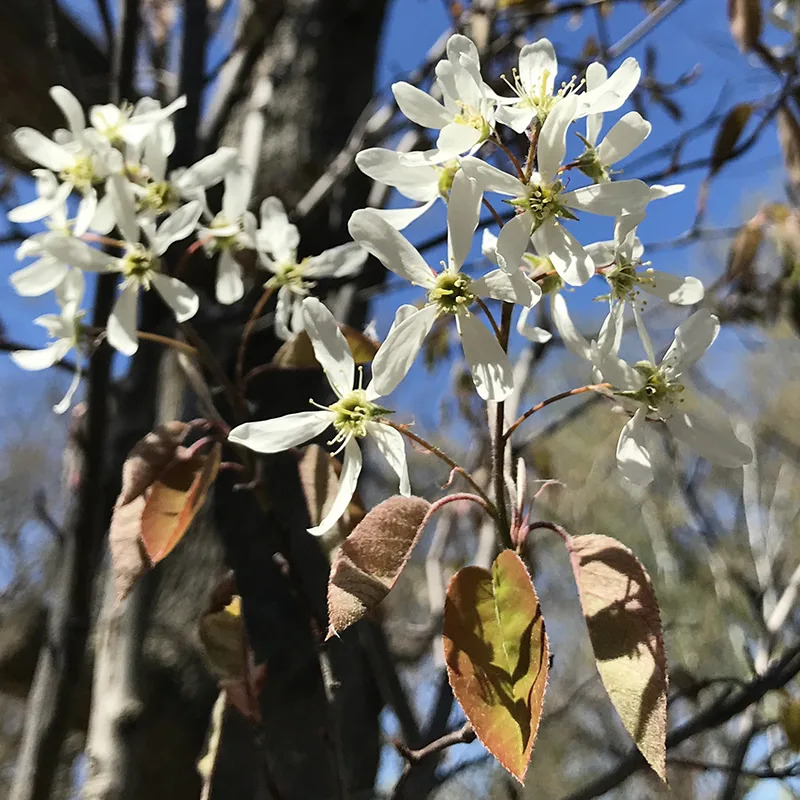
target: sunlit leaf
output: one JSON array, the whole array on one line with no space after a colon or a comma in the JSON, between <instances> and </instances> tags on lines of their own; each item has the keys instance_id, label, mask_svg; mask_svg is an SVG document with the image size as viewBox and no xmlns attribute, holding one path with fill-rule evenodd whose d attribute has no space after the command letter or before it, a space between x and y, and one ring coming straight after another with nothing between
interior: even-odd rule
<instances>
[{"instance_id":1,"label":"sunlit leaf","mask_svg":"<svg viewBox=\"0 0 800 800\"><path fill-rule=\"evenodd\" d=\"M496 559L490 571L474 566L464 568L455 575L448 588L444 619L444 650L450 685L478 737L491 754L521 782L527 768L540 720L549 667L548 643L537 595L525 566L515 552L506 549Z\"/></svg>"},{"instance_id":2,"label":"sunlit leaf","mask_svg":"<svg viewBox=\"0 0 800 800\"><path fill-rule=\"evenodd\" d=\"M630 550L613 538L601 535L586 535L572 538L569 543L570 556L596 662L603 684L623 723L646 760L662 780L666 779L667 662L661 628L659 608L648 574Z\"/></svg>"},{"instance_id":3,"label":"sunlit leaf","mask_svg":"<svg viewBox=\"0 0 800 800\"><path fill-rule=\"evenodd\" d=\"M340 633L378 605L390 591L408 560L420 533L431 504L421 498L394 496L384 501L369 512L342 544L333 562L328 586L329 638Z\"/></svg>"}]
</instances>

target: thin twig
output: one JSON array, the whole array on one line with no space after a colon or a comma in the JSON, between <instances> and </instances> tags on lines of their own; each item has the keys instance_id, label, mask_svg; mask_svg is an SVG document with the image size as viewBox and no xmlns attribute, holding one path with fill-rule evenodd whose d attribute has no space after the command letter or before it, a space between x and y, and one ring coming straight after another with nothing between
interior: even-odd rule
<instances>
[{"instance_id":1,"label":"thin twig","mask_svg":"<svg viewBox=\"0 0 800 800\"><path fill-rule=\"evenodd\" d=\"M248 341L252 334L255 323L272 295L274 290L274 286L267 286L252 310L250 315L244 327L238 350L235 371L235 378L236 384L240 392L243 392L244 380L244 363Z\"/></svg>"},{"instance_id":2,"label":"thin twig","mask_svg":"<svg viewBox=\"0 0 800 800\"><path fill-rule=\"evenodd\" d=\"M413 766L429 756L457 744L474 742L477 737L470 723L466 722L461 728L444 735L420 749L411 749L401 742L395 741L395 747L406 761L408 766Z\"/></svg>"}]
</instances>

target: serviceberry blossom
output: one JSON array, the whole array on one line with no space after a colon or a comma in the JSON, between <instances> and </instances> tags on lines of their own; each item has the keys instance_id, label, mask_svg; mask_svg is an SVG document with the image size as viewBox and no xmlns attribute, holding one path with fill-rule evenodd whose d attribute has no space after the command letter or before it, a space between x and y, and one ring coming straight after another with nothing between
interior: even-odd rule
<instances>
[{"instance_id":1,"label":"serviceberry blossom","mask_svg":"<svg viewBox=\"0 0 800 800\"><path fill-rule=\"evenodd\" d=\"M443 315L453 315L477 393L485 400L503 401L513 390L511 368L508 357L495 336L478 317L478 298L489 298L529 306L535 304L541 295L539 288L519 269L512 273L499 269L475 280L460 271L469 252L478 220L481 196L476 184L460 171L454 180L448 207L448 259L439 272L430 268L423 257L398 231L369 209L355 211L349 222L350 233L357 242L396 274L427 290L427 301L423 306L406 315L392 330L375 357L373 384L382 395L389 394L405 377L435 321Z\"/></svg>"},{"instance_id":2,"label":"serviceberry blossom","mask_svg":"<svg viewBox=\"0 0 800 800\"><path fill-rule=\"evenodd\" d=\"M717 337L720 327L718 318L701 308L675 329L675 337L661 361L657 363L649 336L643 334L642 342L647 358L631 366L617 356L614 351L601 354L594 348L593 359L602 379L611 384L616 398L633 415L623 428L617 444L617 460L619 469L626 478L637 485L645 486L653 480L652 459L647 426L653 421L662 421L673 436L710 461L721 466L734 468L750 462L752 455L750 448L739 440L726 416L707 412L697 399L687 411L687 393L681 377L705 352Z\"/></svg>"},{"instance_id":3,"label":"serviceberry blossom","mask_svg":"<svg viewBox=\"0 0 800 800\"><path fill-rule=\"evenodd\" d=\"M160 258L171 244L185 238L195 230L202 208L196 200L187 203L165 218L158 227L146 220L137 220L134 194L129 183L117 174L110 179L108 187L118 226L124 238L124 255L116 257L91 247L84 241L56 233L48 234L42 241L42 247L56 259L88 271L103 272L116 272L122 274L121 290L110 315L106 332L109 343L124 355L132 355L138 348L137 336L138 296L140 289L149 290L154 287L181 323L197 313L199 301L195 291L178 279L163 272ZM146 244L140 240L144 231Z\"/></svg>"},{"instance_id":4,"label":"serviceberry blossom","mask_svg":"<svg viewBox=\"0 0 800 800\"><path fill-rule=\"evenodd\" d=\"M61 361L72 350L76 351L76 371L64 398L52 408L58 414L62 414L68 409L81 378L81 361L84 354L84 346L85 334L81 320L84 314L81 308L84 291L84 277L78 269L71 269L55 290L60 313L42 315L34 320L35 324L45 327L52 342L41 350L18 350L11 353L12 360L24 370L35 371L46 369Z\"/></svg>"},{"instance_id":5,"label":"serviceberry blossom","mask_svg":"<svg viewBox=\"0 0 800 800\"><path fill-rule=\"evenodd\" d=\"M318 409L288 415L269 420L245 423L234 428L229 435L230 441L261 453L273 453L283 451L313 439L332 425L336 433L328 444L338 446L336 452L344 451L343 463L337 494L325 518L308 532L314 535L321 535L328 531L345 512L355 491L362 466L362 456L358 440L369 437L400 479L400 493L405 496L411 495L403 439L399 432L382 421L390 412L376 403L382 397L375 387L375 380L363 389L361 370L356 384L355 363L351 350L331 313L315 298L306 298L302 303L304 326L310 337L316 358L323 368L337 400L328 407L312 402Z\"/></svg>"},{"instance_id":6,"label":"serviceberry blossom","mask_svg":"<svg viewBox=\"0 0 800 800\"><path fill-rule=\"evenodd\" d=\"M577 101L576 95L567 95L549 114L540 132L538 143L538 171L532 171L530 180L524 181L474 157L468 157L462 160L462 171L475 180L483 192L495 192L513 197L510 203L518 213L504 225L498 237L497 252L508 266L519 264L530 240L538 253L547 255L563 280L573 285L583 285L594 275L595 265L591 256L575 237L561 224L564 219L576 219L573 211L583 211L613 217L642 210L650 200L650 188L640 180L627 180L596 184L567 191L561 176L561 165L566 152L566 132L574 117Z\"/></svg>"},{"instance_id":7,"label":"serviceberry blossom","mask_svg":"<svg viewBox=\"0 0 800 800\"><path fill-rule=\"evenodd\" d=\"M328 278L334 279L352 276L361 270L368 254L358 244L351 242L330 249L318 255L299 259L297 253L300 241L299 232L289 221L281 201L274 196L263 200L260 210L261 224L255 236L260 265L273 274L264 286L277 288L277 298L275 314L275 334L286 341L303 328L302 301L316 285L317 279Z\"/></svg>"},{"instance_id":8,"label":"serviceberry blossom","mask_svg":"<svg viewBox=\"0 0 800 800\"><path fill-rule=\"evenodd\" d=\"M443 162L475 149L488 139L493 130L496 97L481 78L479 56L475 44L464 35L454 34L446 44L447 59L435 65L436 81L442 95L441 103L422 90L406 82L392 84L392 90L400 111L411 121L423 127L440 131L434 151L429 151L428 158L432 161Z\"/></svg>"},{"instance_id":9,"label":"serviceberry blossom","mask_svg":"<svg viewBox=\"0 0 800 800\"><path fill-rule=\"evenodd\" d=\"M526 45L520 50L519 67L513 71L513 83L508 82L509 87L516 93L514 98L500 97L495 119L518 133L522 133L535 124L540 127L558 104L567 97L577 97L575 118L616 110L622 106L638 84L641 73L640 67L634 58L627 58L610 78L589 84L587 75L587 91L580 93L581 84L574 78L555 89L555 81L558 71L558 62L552 43L545 37L534 43Z\"/></svg>"}]
</instances>

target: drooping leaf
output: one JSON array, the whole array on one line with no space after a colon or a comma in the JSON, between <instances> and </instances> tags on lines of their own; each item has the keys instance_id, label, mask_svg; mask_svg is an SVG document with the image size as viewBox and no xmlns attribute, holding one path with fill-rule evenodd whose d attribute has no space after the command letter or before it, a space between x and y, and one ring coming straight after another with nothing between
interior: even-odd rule
<instances>
[{"instance_id":1,"label":"drooping leaf","mask_svg":"<svg viewBox=\"0 0 800 800\"><path fill-rule=\"evenodd\" d=\"M272 363L280 367L313 369L320 367L315 358L310 338L305 331L301 331L293 338L282 345L275 354ZM351 349L356 364L366 364L372 361L379 347L379 343L352 327L345 325L339 325L341 330Z\"/></svg>"},{"instance_id":2,"label":"drooping leaf","mask_svg":"<svg viewBox=\"0 0 800 800\"><path fill-rule=\"evenodd\" d=\"M204 502L209 489L215 480L220 465L222 448L217 442L209 454L196 454L185 460L179 459L173 461L162 473L149 489L141 521L141 538L150 561L155 565L169 554L181 539Z\"/></svg>"},{"instance_id":3,"label":"drooping leaf","mask_svg":"<svg viewBox=\"0 0 800 800\"><path fill-rule=\"evenodd\" d=\"M611 537L593 534L571 538L569 546L571 560L598 670L607 693L643 756L662 780L666 779L667 664L658 604L647 572L629 549Z\"/></svg>"},{"instance_id":4,"label":"drooping leaf","mask_svg":"<svg viewBox=\"0 0 800 800\"><path fill-rule=\"evenodd\" d=\"M763 215L759 214L740 228L729 249L726 271L728 279L732 282L742 291L746 291L755 289L756 276L754 268L755 261L764 238L764 224Z\"/></svg>"},{"instance_id":5,"label":"drooping leaf","mask_svg":"<svg viewBox=\"0 0 800 800\"><path fill-rule=\"evenodd\" d=\"M730 30L733 37L742 51L747 52L753 49L760 37L763 23L761 0L728 0L727 10Z\"/></svg>"},{"instance_id":6,"label":"drooping leaf","mask_svg":"<svg viewBox=\"0 0 800 800\"><path fill-rule=\"evenodd\" d=\"M369 512L342 544L333 562L328 586L329 638L340 633L378 605L394 585L422 531L422 526L430 507L429 502L417 497L393 496L384 501Z\"/></svg>"},{"instance_id":7,"label":"drooping leaf","mask_svg":"<svg viewBox=\"0 0 800 800\"><path fill-rule=\"evenodd\" d=\"M718 173L732 155L751 116L754 107L749 103L740 103L733 107L723 120L718 130L711 153L710 176Z\"/></svg>"},{"instance_id":8,"label":"drooping leaf","mask_svg":"<svg viewBox=\"0 0 800 800\"><path fill-rule=\"evenodd\" d=\"M498 761L521 782L529 762L540 719L549 666L548 643L538 598L525 565L513 550L505 550L499 554L490 571L472 565L460 570L449 583L445 607L443 637L445 657L450 685L479 739Z\"/></svg>"}]
</instances>

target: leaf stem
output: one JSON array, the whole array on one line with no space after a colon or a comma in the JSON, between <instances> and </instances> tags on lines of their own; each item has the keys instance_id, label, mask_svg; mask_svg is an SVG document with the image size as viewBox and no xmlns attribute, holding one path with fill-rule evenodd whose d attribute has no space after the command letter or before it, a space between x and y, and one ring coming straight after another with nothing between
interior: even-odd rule
<instances>
[{"instance_id":1,"label":"leaf stem","mask_svg":"<svg viewBox=\"0 0 800 800\"><path fill-rule=\"evenodd\" d=\"M199 356L196 348L189 344L173 338L150 332L144 331L137 331L136 336L140 339L157 343L183 352L195 358Z\"/></svg>"},{"instance_id":2,"label":"leaf stem","mask_svg":"<svg viewBox=\"0 0 800 800\"><path fill-rule=\"evenodd\" d=\"M525 168L525 184L530 181L536 162L536 150L541 126L539 125L537 121L531 131L529 148Z\"/></svg>"},{"instance_id":3,"label":"leaf stem","mask_svg":"<svg viewBox=\"0 0 800 800\"><path fill-rule=\"evenodd\" d=\"M523 414L507 429L503 435L503 442L507 441L515 430L525 421L531 416L540 410L554 403L567 398L591 391L599 391L610 387L610 383L594 384L586 385L563 392L546 399L529 409Z\"/></svg>"},{"instance_id":4,"label":"leaf stem","mask_svg":"<svg viewBox=\"0 0 800 800\"><path fill-rule=\"evenodd\" d=\"M407 762L407 766L413 766L429 756L456 744L475 742L476 735L470 723L466 722L462 727L457 730L448 733L419 749L412 749L400 741L395 741L395 747Z\"/></svg>"},{"instance_id":5,"label":"leaf stem","mask_svg":"<svg viewBox=\"0 0 800 800\"><path fill-rule=\"evenodd\" d=\"M545 521L537 521L529 523L528 528L529 532L536 529L546 529L551 531L560 536L568 550L571 550L572 546L572 537L566 530L566 529L556 523Z\"/></svg>"},{"instance_id":6,"label":"leaf stem","mask_svg":"<svg viewBox=\"0 0 800 800\"><path fill-rule=\"evenodd\" d=\"M274 291L274 286L267 286L254 307L244 327L237 355L235 374L236 384L240 392L242 391L244 382L243 378L244 362L247 345L257 319L260 315Z\"/></svg>"},{"instance_id":7,"label":"leaf stem","mask_svg":"<svg viewBox=\"0 0 800 800\"><path fill-rule=\"evenodd\" d=\"M491 325L496 336L499 342L502 335L500 330L490 310L483 299L479 297L475 297L476 301L480 308L482 309Z\"/></svg>"},{"instance_id":8,"label":"leaf stem","mask_svg":"<svg viewBox=\"0 0 800 800\"><path fill-rule=\"evenodd\" d=\"M410 431L406 425L400 424L387 419L382 419L381 422L393 428L417 444L429 451L465 478L486 505L487 510L495 519L497 514L495 506L485 492L468 472L449 456L440 449L417 434Z\"/></svg>"},{"instance_id":9,"label":"leaf stem","mask_svg":"<svg viewBox=\"0 0 800 800\"><path fill-rule=\"evenodd\" d=\"M519 178L522 182L526 182L525 172L519 162L519 161L512 151L506 146L499 134L495 134L494 140L496 143L503 151L511 161L517 173Z\"/></svg>"}]
</instances>

